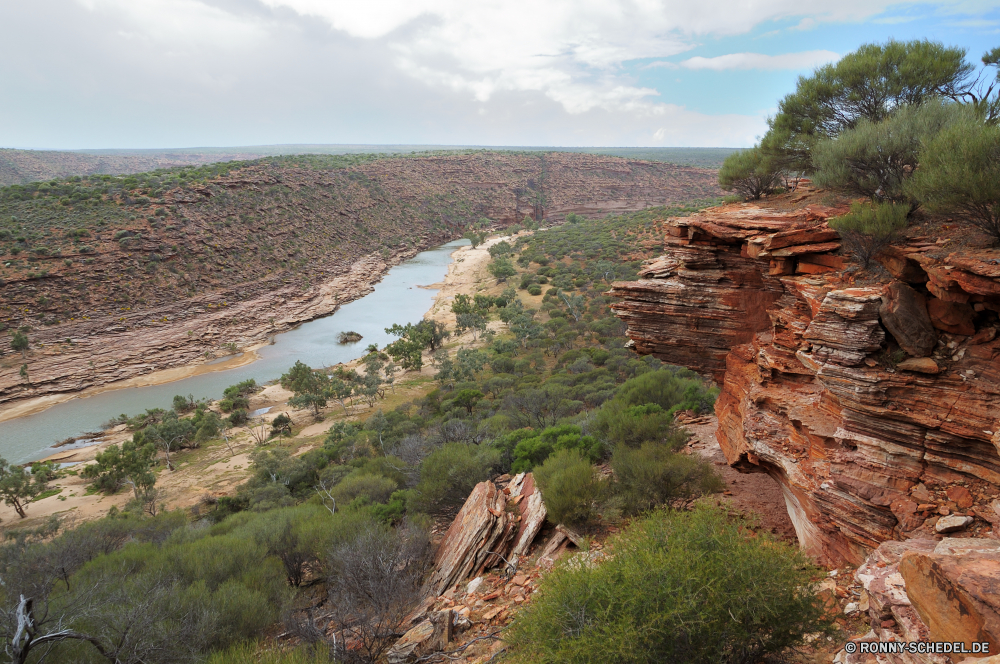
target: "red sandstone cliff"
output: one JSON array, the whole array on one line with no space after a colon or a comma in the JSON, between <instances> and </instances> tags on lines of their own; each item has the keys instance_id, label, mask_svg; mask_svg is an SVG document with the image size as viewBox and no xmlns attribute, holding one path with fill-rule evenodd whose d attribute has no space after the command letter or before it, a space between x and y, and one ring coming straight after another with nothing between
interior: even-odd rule
<instances>
[{"instance_id":1,"label":"red sandstone cliff","mask_svg":"<svg viewBox=\"0 0 1000 664\"><path fill-rule=\"evenodd\" d=\"M767 472L780 483L802 547L822 560L858 562L882 541L935 533L938 518L947 513L974 517L966 532L979 532L998 516L989 505L1000 485L1000 341L995 339L1000 299L1000 250L943 250L942 244L915 237L889 251L881 260L892 276L856 285L853 270L837 252L840 243L825 221L843 210L815 205L786 211L735 204L664 222L666 254L648 263L637 282L616 282L610 294L620 299L612 308L626 324L637 351L714 376L723 389L716 407L719 418L718 440L730 464L745 472Z\"/></svg>"}]
</instances>

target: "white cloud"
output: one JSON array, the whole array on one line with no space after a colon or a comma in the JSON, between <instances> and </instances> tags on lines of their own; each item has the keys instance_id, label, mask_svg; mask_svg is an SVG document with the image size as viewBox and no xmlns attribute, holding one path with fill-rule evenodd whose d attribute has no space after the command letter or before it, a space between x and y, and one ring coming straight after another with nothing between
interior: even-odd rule
<instances>
[{"instance_id":1,"label":"white cloud","mask_svg":"<svg viewBox=\"0 0 1000 664\"><path fill-rule=\"evenodd\" d=\"M382 40L395 54L398 68L428 85L464 91L482 103L500 91L538 91L561 104L568 112L578 113L597 108L608 110L633 109L656 104L654 91L633 84L620 70L625 63L638 59L673 57L691 49L697 36L724 36L746 33L765 21L799 17L809 20L857 20L879 13L891 0L826 0L805 4L797 0L774 0L764 3L734 3L729 0L705 0L695 3L685 0L550 0L540 3L535 0L344 0L262 0L267 6L288 8L302 15L320 18L334 28L356 38ZM776 61L759 60L759 66L773 69L798 68L818 61L814 55L806 65L789 64L778 55Z\"/></svg>"},{"instance_id":2,"label":"white cloud","mask_svg":"<svg viewBox=\"0 0 1000 664\"><path fill-rule=\"evenodd\" d=\"M772 56L749 53L683 60L693 48L749 33L768 23L810 29L832 21L861 21L882 15L888 7L924 5L952 20L996 18L986 12L999 0L756 0L738 3L726 0L234 0L37 0L0 3L0 79L8 96L19 103L0 106L0 144L57 147L146 146L291 142L604 145L673 145L748 145L766 126L757 109L768 100L677 99L665 78L650 88L633 65L702 69L802 69L836 57L827 50ZM680 104L701 104L703 113Z\"/></svg>"},{"instance_id":3,"label":"white cloud","mask_svg":"<svg viewBox=\"0 0 1000 664\"><path fill-rule=\"evenodd\" d=\"M842 56L831 51L825 50L810 51L777 55L767 55L756 53L738 53L708 58L697 56L683 61L679 64L686 68L694 70L709 70L718 71L735 69L742 70L792 70L809 69L838 60Z\"/></svg>"}]
</instances>

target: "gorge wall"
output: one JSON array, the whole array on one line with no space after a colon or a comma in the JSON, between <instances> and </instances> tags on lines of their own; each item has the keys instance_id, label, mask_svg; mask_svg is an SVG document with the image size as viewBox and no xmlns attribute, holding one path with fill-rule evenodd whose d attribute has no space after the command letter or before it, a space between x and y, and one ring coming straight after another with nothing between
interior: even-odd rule
<instances>
[{"instance_id":1,"label":"gorge wall","mask_svg":"<svg viewBox=\"0 0 1000 664\"><path fill-rule=\"evenodd\" d=\"M647 263L637 282L615 282L611 294L619 299L612 309L627 324L636 351L713 376L723 389L715 407L719 418L718 440L730 464L744 472L766 472L779 482L801 545L826 563L859 562L883 541L931 534L942 515L969 515L966 533L978 534L998 519L991 505L1000 482L1000 340L996 336L1000 296L1000 250L949 249L943 241L913 235L880 258L892 277L856 282L857 271L836 253L841 243L825 220L846 210L810 204L810 192L801 191L779 208L742 204L713 208L695 216L667 220L664 225L665 255Z\"/></svg>"},{"instance_id":2,"label":"gorge wall","mask_svg":"<svg viewBox=\"0 0 1000 664\"><path fill-rule=\"evenodd\" d=\"M586 154L479 152L401 156L301 156L232 163L207 175L196 169L161 171L122 178L96 177L0 188L0 333L26 327L32 345L26 357L10 352L10 336L0 336L0 409L28 399L75 392L243 350L299 323L334 312L337 307L368 292L390 266L422 250L456 238L484 217L498 225L512 224L528 215L558 220L570 212L594 215L630 211L718 195L714 170ZM19 373L22 364L28 364L29 380Z\"/></svg>"}]
</instances>

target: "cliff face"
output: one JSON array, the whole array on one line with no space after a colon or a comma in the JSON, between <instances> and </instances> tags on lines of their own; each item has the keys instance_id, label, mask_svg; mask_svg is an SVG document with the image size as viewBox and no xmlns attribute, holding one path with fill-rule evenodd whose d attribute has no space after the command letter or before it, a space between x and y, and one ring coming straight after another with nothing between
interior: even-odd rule
<instances>
[{"instance_id":1,"label":"cliff face","mask_svg":"<svg viewBox=\"0 0 1000 664\"><path fill-rule=\"evenodd\" d=\"M616 282L611 292L620 301L612 308L627 325L636 350L713 376L723 389L716 406L719 420L718 440L730 464L744 472L766 472L779 482L799 539L805 549L826 562L859 562L883 541L933 532L940 514L977 516L968 530L976 532L996 516L989 504L1000 484L1000 339L996 339L996 312L1000 310L1000 251L950 251L924 238L914 238L885 255L882 261L893 277L857 287L837 251L840 242L825 220L843 211L816 205L785 211L736 204L665 222L665 255L648 263L637 282Z\"/></svg>"}]
</instances>

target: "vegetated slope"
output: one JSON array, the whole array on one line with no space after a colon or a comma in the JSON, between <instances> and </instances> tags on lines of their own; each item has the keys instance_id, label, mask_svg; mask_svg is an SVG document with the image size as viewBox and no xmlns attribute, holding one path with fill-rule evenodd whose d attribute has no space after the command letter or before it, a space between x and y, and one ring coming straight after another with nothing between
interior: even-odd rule
<instances>
[{"instance_id":1,"label":"vegetated slope","mask_svg":"<svg viewBox=\"0 0 1000 664\"><path fill-rule=\"evenodd\" d=\"M490 151L489 147L475 146L384 145L271 145L213 148L197 148L150 150L111 150L65 151L0 149L0 187L76 176L133 174L159 169L287 155L318 154L322 155L395 154L410 154L429 151L482 150ZM656 161L703 168L719 168L726 157L738 149L728 148L561 148L527 146L508 149L535 153L562 152L624 157L628 159Z\"/></svg>"},{"instance_id":2,"label":"vegetated slope","mask_svg":"<svg viewBox=\"0 0 1000 664\"><path fill-rule=\"evenodd\" d=\"M638 209L718 194L713 171L581 154L473 153L384 158L372 155L279 157L256 161L171 169L127 177L93 176L0 189L0 326L31 328L32 344L142 331L201 314L217 315L197 308L211 304L229 306L282 291L268 307L316 293L316 285L344 275L362 256L376 256L389 263L460 235L471 223L512 223L529 214L555 219L569 212L591 214ZM18 377L16 362L0 368L0 401L56 391L72 391L93 384L93 371L65 383L76 364L63 359L36 372L30 386ZM224 340L239 345L254 341L239 333L248 315L217 323L234 333ZM157 369L193 358L180 358L176 339L155 363ZM294 314L298 321L333 311L335 304ZM140 334L128 343L137 350L150 340ZM371 277L388 266L380 263Z\"/></svg>"},{"instance_id":3,"label":"vegetated slope","mask_svg":"<svg viewBox=\"0 0 1000 664\"><path fill-rule=\"evenodd\" d=\"M215 162L255 158L263 155L252 150L236 148L217 152L205 152L195 149L188 151L132 151L95 153L8 149L0 149L0 186L28 183L68 177L107 174L133 174L156 169L192 165L201 165Z\"/></svg>"}]
</instances>

